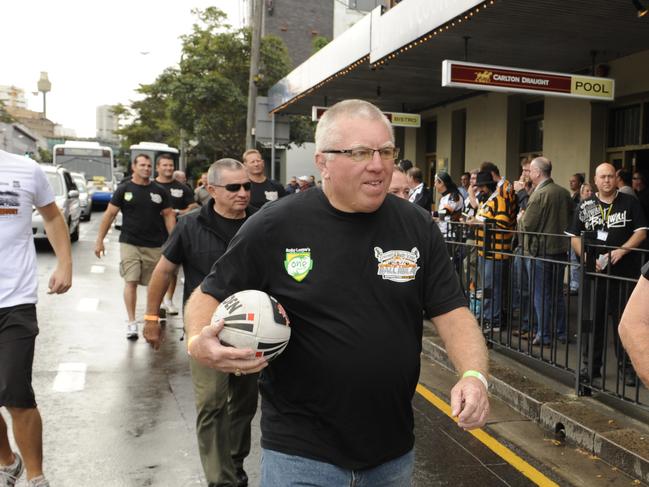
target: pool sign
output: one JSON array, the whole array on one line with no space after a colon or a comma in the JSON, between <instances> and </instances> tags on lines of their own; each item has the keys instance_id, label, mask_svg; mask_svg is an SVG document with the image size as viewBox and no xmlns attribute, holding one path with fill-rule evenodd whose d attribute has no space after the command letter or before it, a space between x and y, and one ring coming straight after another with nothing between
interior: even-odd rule
<instances>
[{"instance_id":1,"label":"pool sign","mask_svg":"<svg viewBox=\"0 0 649 487\"><path fill-rule=\"evenodd\" d=\"M478 90L497 91L515 93L543 94L550 96L562 96L600 100L614 100L615 81L613 79L572 74L541 71L532 71L517 68L444 60L442 64L442 86L461 87Z\"/></svg>"}]
</instances>

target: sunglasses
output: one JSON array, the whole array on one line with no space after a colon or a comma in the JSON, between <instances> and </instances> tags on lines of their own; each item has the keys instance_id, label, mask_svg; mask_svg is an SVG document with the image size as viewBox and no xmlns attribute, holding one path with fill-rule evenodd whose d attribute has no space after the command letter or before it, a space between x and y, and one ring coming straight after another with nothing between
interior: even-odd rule
<instances>
[{"instance_id":1,"label":"sunglasses","mask_svg":"<svg viewBox=\"0 0 649 487\"><path fill-rule=\"evenodd\" d=\"M225 188L228 192L238 192L241 188L242 186L245 191L250 191L251 187L251 182L248 182L244 183L232 183L224 185L213 185L217 187L221 187Z\"/></svg>"}]
</instances>

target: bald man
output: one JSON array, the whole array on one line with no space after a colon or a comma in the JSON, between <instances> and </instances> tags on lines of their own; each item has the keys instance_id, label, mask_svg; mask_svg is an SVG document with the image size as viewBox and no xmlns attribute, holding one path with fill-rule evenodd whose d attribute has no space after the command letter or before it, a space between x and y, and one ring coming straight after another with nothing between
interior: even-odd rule
<instances>
[{"instance_id":1,"label":"bald man","mask_svg":"<svg viewBox=\"0 0 649 487\"><path fill-rule=\"evenodd\" d=\"M587 271L599 273L601 277L587 276L587 283L596 286L593 320L593 330L584 349L585 365L581 372L582 378L588 381L600 378L604 346L604 340L607 323L607 306L613 321L617 360L628 386L636 385L636 377L629 360L622 351L617 330L619 316L627 301L631 290L630 283L609 276L621 277L634 279L638 277L641 263L640 254L631 250L640 247L646 237L647 224L643 210L637 199L618 191L616 184L616 170L610 163L603 163L598 166L595 173L596 194L580 203L572 224L566 233L572 236L572 245L577 255L581 256ZM582 249L582 241L580 236L583 231L590 232L583 238L587 248ZM590 362L588 355L589 349L592 354L592 370L587 366Z\"/></svg>"}]
</instances>

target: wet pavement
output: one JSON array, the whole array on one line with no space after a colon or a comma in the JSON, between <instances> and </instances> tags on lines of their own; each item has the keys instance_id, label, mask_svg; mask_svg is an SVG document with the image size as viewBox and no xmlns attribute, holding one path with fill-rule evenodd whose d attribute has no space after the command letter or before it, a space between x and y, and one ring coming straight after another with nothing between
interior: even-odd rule
<instances>
[{"instance_id":1,"label":"wet pavement","mask_svg":"<svg viewBox=\"0 0 649 487\"><path fill-rule=\"evenodd\" d=\"M34 386L44 422L45 469L53 487L106 486L166 486L175 487L205 485L194 436L194 402L184 344L180 342L182 323L179 317L171 317L167 326L167 341L159 352L153 352L144 341L130 342L125 339L125 313L122 298L122 282L118 273L118 231L112 230L108 237L106 258L98 261L93 254L95 234L102 213L94 213L90 222L82 224L80 241L73 244L74 278L72 290L63 296L50 296L45 293L47 280L55 262L52 251L39 245L40 301L38 311L41 331L37 344L34 368ZM418 393L413 400L417 432L415 486L526 486L536 484L473 436L461 430L443 413ZM629 478L579 454L576 450L550 442L538 427L501 405L494 404L491 426L497 435L543 475L554 478L558 485L633 485ZM421 383L443 397L455 380L451 373L423 360ZM253 424L253 450L245 465L253 487L259 483L259 429L257 416ZM142 287L138 297L138 316L143 315L145 295ZM180 283L176 295L176 304L181 300ZM570 475L562 475L562 468L571 470Z\"/></svg>"}]
</instances>

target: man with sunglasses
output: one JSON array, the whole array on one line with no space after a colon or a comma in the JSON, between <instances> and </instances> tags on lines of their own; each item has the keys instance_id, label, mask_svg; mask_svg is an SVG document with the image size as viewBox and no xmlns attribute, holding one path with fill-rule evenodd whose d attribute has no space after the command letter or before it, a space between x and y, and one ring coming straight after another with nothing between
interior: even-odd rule
<instances>
[{"instance_id":1,"label":"man with sunglasses","mask_svg":"<svg viewBox=\"0 0 649 487\"><path fill-rule=\"evenodd\" d=\"M248 173L252 184L250 205L258 209L268 202L276 200L287 195L285 188L277 181L267 178L265 171L265 164L260 152L255 149L249 149L244 152L242 157L243 163Z\"/></svg>"},{"instance_id":2,"label":"man with sunglasses","mask_svg":"<svg viewBox=\"0 0 649 487\"><path fill-rule=\"evenodd\" d=\"M461 377L451 393L451 409L460 427L468 429L483 426L488 414L487 381L487 354L485 342L460 287L440 232L427 211L387 192L398 153L391 124L376 106L361 100L346 100L329 108L317 125L315 161L324 185L268 205L244 225L199 288L192 295L186 309L189 354L197 361L228 373L249 374L265 369L260 378L262 449L261 487L308 485L317 486L362 484L377 487L400 487L411 484L414 461L414 423L411 403L419 377L423 311L432 319ZM286 350L269 364L250 350L222 346L217 337L224 323L209 324L219 301L242 289L259 289L275 297L284 307L291 321L291 338Z\"/></svg>"},{"instance_id":3,"label":"man with sunglasses","mask_svg":"<svg viewBox=\"0 0 649 487\"><path fill-rule=\"evenodd\" d=\"M148 288L147 311L145 318L144 336L154 349L158 350L164 337L157 313L170 280L179 267L183 266L185 277L183 301L185 302L210 271L214 262L223 254L233 236L255 209L249 207L251 185L244 166L234 159L222 159L212 164L208 172L206 189L212 197L207 204L179 218L177 226L163 247L162 256L154 271ZM197 435L200 455L206 478L209 486L247 486L247 477L243 468L243 462L250 450L250 423L257 409L257 373L239 377L206 367L190 357L190 362L197 412Z\"/></svg>"}]
</instances>

